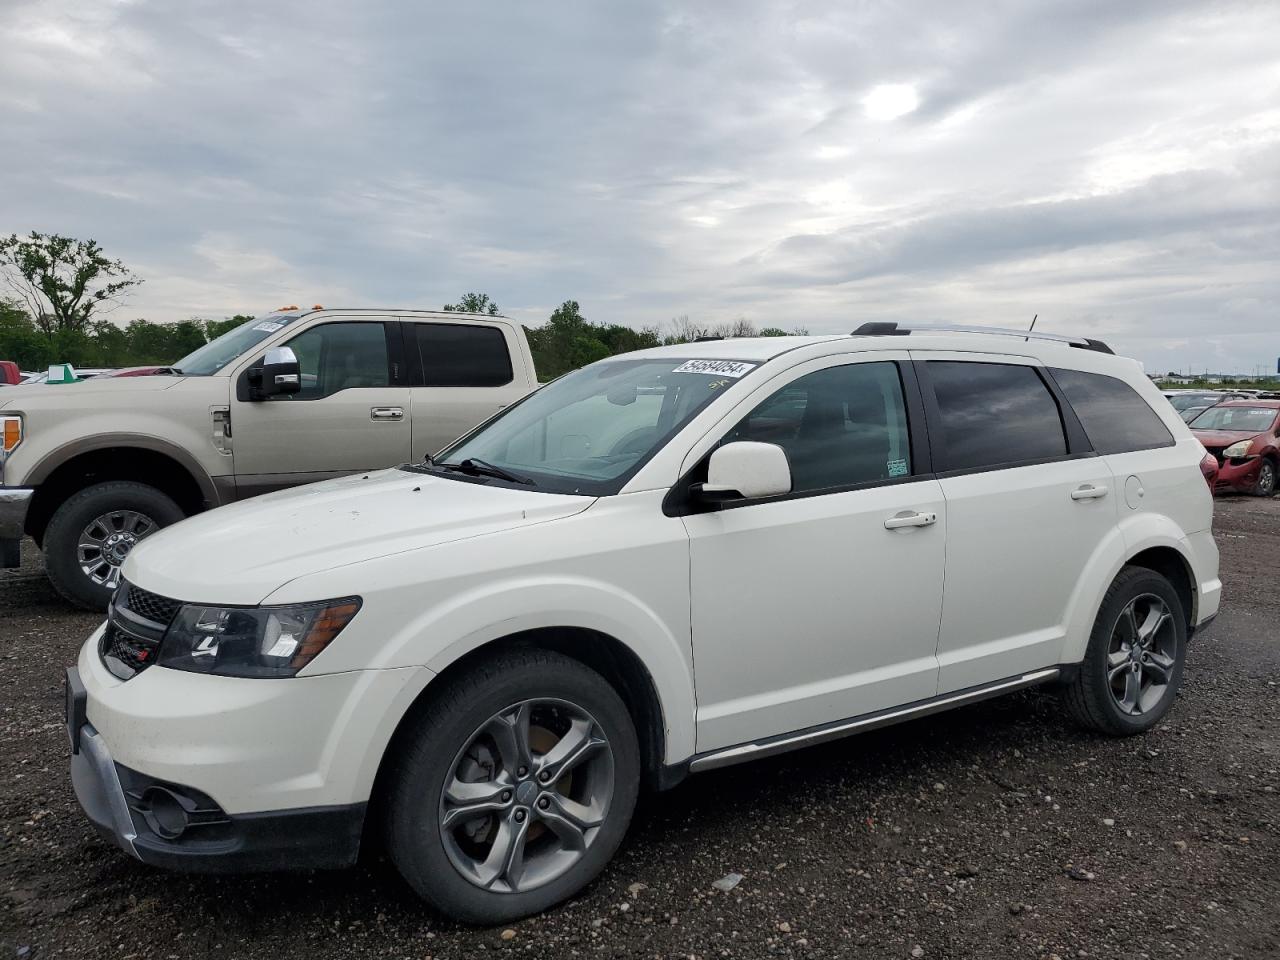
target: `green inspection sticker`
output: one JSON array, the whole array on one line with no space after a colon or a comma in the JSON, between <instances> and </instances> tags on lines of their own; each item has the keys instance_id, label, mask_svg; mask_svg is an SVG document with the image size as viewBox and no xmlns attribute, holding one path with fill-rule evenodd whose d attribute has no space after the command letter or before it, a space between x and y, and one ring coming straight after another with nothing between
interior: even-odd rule
<instances>
[{"instance_id":1,"label":"green inspection sticker","mask_svg":"<svg viewBox=\"0 0 1280 960\"><path fill-rule=\"evenodd\" d=\"M888 477L896 477L908 475L908 467L906 459L898 459L887 462Z\"/></svg>"}]
</instances>

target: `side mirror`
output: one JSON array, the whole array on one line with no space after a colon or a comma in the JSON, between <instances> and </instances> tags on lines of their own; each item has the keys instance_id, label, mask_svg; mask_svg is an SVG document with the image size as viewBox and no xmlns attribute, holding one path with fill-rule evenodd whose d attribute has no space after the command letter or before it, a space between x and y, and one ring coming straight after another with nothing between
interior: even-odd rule
<instances>
[{"instance_id":1,"label":"side mirror","mask_svg":"<svg viewBox=\"0 0 1280 960\"><path fill-rule=\"evenodd\" d=\"M756 499L787 494L792 490L791 472L785 451L776 444L747 441L737 441L718 448L712 453L708 465L708 479L696 488L697 495L705 501L716 502L737 499Z\"/></svg>"},{"instance_id":2,"label":"side mirror","mask_svg":"<svg viewBox=\"0 0 1280 960\"><path fill-rule=\"evenodd\" d=\"M298 393L302 387L300 365L292 349L288 347L277 347L268 350L260 367L252 368L249 372L249 379L251 387L251 399L262 400L275 396Z\"/></svg>"}]
</instances>

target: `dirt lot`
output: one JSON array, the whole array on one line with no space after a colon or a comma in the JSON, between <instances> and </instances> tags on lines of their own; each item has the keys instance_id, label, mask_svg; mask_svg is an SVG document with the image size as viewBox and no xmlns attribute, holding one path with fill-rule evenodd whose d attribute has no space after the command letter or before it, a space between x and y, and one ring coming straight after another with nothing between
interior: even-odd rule
<instances>
[{"instance_id":1,"label":"dirt lot","mask_svg":"<svg viewBox=\"0 0 1280 960\"><path fill-rule=\"evenodd\" d=\"M1047 692L1020 695L800 753L694 777L675 791L645 800L623 850L601 879L572 904L504 931L459 928L424 911L383 860L338 873L212 878L171 875L134 863L98 839L79 813L68 782L60 674L98 618L66 611L34 566L0 575L0 957L276 958L573 956L824 957L1280 957L1280 640L1280 500L1220 500L1217 527L1228 598L1221 618L1193 642L1181 698L1163 727L1141 739L1105 740L1076 731ZM746 877L725 894L711 884L732 871Z\"/></svg>"}]
</instances>

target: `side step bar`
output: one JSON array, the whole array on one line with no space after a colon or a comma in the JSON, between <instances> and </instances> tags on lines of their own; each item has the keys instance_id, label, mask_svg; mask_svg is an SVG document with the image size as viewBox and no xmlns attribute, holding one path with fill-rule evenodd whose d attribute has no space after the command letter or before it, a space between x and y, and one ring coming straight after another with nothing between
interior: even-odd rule
<instances>
[{"instance_id":1,"label":"side step bar","mask_svg":"<svg viewBox=\"0 0 1280 960\"><path fill-rule=\"evenodd\" d=\"M805 747L921 717L953 707L964 705L1053 680L1059 676L1061 668L1053 667L899 707L771 738L718 750L694 757L690 762L689 772L698 772L765 757L790 750Z\"/></svg>"}]
</instances>

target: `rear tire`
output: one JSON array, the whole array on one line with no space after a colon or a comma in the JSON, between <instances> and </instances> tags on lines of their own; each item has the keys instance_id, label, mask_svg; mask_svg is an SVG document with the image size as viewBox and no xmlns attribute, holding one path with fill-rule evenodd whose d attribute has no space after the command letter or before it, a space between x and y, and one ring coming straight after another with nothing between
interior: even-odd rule
<instances>
[{"instance_id":1,"label":"rear tire","mask_svg":"<svg viewBox=\"0 0 1280 960\"><path fill-rule=\"evenodd\" d=\"M51 581L60 594L72 603L88 610L105 611L119 578L119 566L133 545L156 531L184 519L185 514L175 501L156 488L132 481L109 481L85 488L67 499L54 513L45 532L43 547L47 572Z\"/></svg>"},{"instance_id":2,"label":"rear tire","mask_svg":"<svg viewBox=\"0 0 1280 960\"><path fill-rule=\"evenodd\" d=\"M539 649L516 649L498 655L443 683L394 740L387 781L386 843L390 856L407 882L429 905L448 917L486 926L540 912L574 895L596 877L618 849L632 817L640 782L639 747L630 714L614 688L594 671L570 657ZM554 770L558 757L576 754L575 744L589 744L573 764Z\"/></svg>"},{"instance_id":3,"label":"rear tire","mask_svg":"<svg viewBox=\"0 0 1280 960\"><path fill-rule=\"evenodd\" d=\"M1074 680L1065 688L1064 697L1069 710L1080 724L1094 731L1113 736L1127 736L1145 732L1161 720L1172 704L1182 677L1187 641L1187 620L1176 590L1164 576L1143 567L1124 567L1106 593L1094 625L1084 659Z\"/></svg>"}]
</instances>

